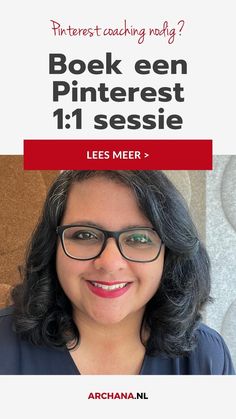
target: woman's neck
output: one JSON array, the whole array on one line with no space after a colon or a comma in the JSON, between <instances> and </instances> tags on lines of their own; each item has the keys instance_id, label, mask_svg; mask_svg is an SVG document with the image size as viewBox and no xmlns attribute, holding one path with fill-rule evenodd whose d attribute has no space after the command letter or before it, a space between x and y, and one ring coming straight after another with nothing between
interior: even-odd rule
<instances>
[{"instance_id":1,"label":"woman's neck","mask_svg":"<svg viewBox=\"0 0 236 419\"><path fill-rule=\"evenodd\" d=\"M133 313L117 324L98 324L95 320L88 317L82 313L74 312L74 320L80 332L80 343L76 351L71 351L71 355L79 370L83 374L138 374L142 364L145 353L145 349L140 338L140 331L143 315L143 311L138 313Z\"/></svg>"}]
</instances>

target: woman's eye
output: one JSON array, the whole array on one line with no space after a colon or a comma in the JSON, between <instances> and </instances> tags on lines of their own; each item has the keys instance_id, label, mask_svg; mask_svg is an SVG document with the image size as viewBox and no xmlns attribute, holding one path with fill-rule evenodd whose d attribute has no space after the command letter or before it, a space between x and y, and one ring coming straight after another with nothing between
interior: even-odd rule
<instances>
[{"instance_id":1,"label":"woman's eye","mask_svg":"<svg viewBox=\"0 0 236 419\"><path fill-rule=\"evenodd\" d=\"M141 234L135 234L131 236L129 236L126 240L126 242L129 244L151 244L152 242L148 236Z\"/></svg>"},{"instance_id":2,"label":"woman's eye","mask_svg":"<svg viewBox=\"0 0 236 419\"><path fill-rule=\"evenodd\" d=\"M80 231L75 233L74 233L72 237L72 239L83 240L96 240L97 238L94 234L88 231Z\"/></svg>"}]
</instances>

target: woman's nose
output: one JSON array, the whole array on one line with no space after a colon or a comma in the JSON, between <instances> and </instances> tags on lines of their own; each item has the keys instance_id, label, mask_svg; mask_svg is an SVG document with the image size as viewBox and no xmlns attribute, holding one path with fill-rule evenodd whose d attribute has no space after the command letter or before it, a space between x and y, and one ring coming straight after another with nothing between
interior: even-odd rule
<instances>
[{"instance_id":1,"label":"woman's nose","mask_svg":"<svg viewBox=\"0 0 236 419\"><path fill-rule=\"evenodd\" d=\"M96 268L97 269L101 269L107 272L112 272L123 269L125 268L127 263L126 259L122 256L117 246L117 244L114 238L109 238L106 243L106 245L103 251L100 256L95 259L94 260L94 264Z\"/></svg>"}]
</instances>

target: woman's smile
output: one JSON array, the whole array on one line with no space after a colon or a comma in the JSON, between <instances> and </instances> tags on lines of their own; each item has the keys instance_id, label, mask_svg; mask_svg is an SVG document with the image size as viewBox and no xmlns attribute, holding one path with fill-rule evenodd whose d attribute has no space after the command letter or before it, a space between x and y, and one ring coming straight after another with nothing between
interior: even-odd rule
<instances>
[{"instance_id":1,"label":"woman's smile","mask_svg":"<svg viewBox=\"0 0 236 419\"><path fill-rule=\"evenodd\" d=\"M106 298L117 298L121 296L128 291L131 285L131 282L114 282L116 283L108 282L107 282L86 281L89 289L90 291L99 297Z\"/></svg>"}]
</instances>

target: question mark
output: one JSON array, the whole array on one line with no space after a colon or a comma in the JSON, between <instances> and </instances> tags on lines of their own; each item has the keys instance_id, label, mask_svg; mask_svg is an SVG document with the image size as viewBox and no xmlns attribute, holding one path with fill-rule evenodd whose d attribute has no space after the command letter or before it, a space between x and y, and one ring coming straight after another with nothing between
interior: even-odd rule
<instances>
[{"instance_id":1,"label":"question mark","mask_svg":"<svg viewBox=\"0 0 236 419\"><path fill-rule=\"evenodd\" d=\"M185 22L184 20L180 20L177 25L182 24L179 30L179 35L181 35L181 32L184 26Z\"/></svg>"}]
</instances>

